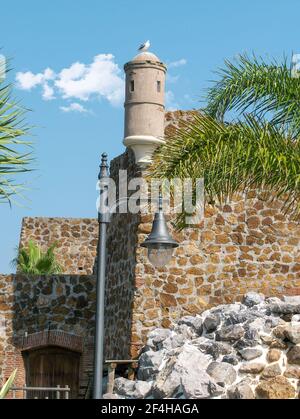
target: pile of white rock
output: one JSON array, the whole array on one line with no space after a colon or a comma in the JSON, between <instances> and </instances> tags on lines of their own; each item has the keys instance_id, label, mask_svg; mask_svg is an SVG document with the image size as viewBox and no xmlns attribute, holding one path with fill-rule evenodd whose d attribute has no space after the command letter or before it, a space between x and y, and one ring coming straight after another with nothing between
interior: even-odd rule
<instances>
[{"instance_id":1,"label":"pile of white rock","mask_svg":"<svg viewBox=\"0 0 300 419\"><path fill-rule=\"evenodd\" d=\"M266 298L258 293L248 293L244 298L242 303L223 305L210 309L195 317L189 316L183 318L171 329L155 329L149 334L148 341L139 359L139 366L136 382L120 377L115 380L114 397L134 399L140 398L155 399L175 398L188 399L290 399L299 397L300 375L300 297Z\"/></svg>"}]
</instances>

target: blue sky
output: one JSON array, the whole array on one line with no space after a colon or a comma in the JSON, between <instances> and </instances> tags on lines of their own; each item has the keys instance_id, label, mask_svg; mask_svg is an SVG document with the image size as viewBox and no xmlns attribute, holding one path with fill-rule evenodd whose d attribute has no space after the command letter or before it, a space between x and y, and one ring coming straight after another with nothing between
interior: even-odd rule
<instances>
[{"instance_id":1,"label":"blue sky","mask_svg":"<svg viewBox=\"0 0 300 419\"><path fill-rule=\"evenodd\" d=\"M27 116L28 122L36 127L32 130L36 161L36 171L26 177L29 189L26 193L28 200L20 206L1 205L0 230L0 272L7 273L11 271L10 260L14 257L19 238L22 216L92 217L96 215L96 184L99 156L105 150L112 158L123 152L123 115L121 86L123 77L122 66L136 54L137 45L149 38L152 44L151 50L170 66L168 85L168 107L190 109L199 107L199 99L211 80L215 78L213 71L220 66L225 58L233 58L237 53L248 52L280 58L283 54L300 53L299 19L300 3L296 0L250 0L213 0L209 1L195 0L180 1L176 0L113 0L109 1L95 0L54 0L50 2L33 0L21 1L12 0L1 4L0 46L4 54L13 59L10 80L17 81L14 94L30 111ZM73 83L74 77L82 83Z\"/></svg>"}]
</instances>

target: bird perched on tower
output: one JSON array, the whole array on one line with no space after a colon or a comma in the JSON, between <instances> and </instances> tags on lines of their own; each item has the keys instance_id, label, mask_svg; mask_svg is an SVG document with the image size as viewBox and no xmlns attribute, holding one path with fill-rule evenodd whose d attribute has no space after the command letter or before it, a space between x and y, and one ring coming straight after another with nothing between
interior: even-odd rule
<instances>
[{"instance_id":1,"label":"bird perched on tower","mask_svg":"<svg viewBox=\"0 0 300 419\"><path fill-rule=\"evenodd\" d=\"M138 50L141 52L144 52L148 51L149 47L150 49L150 45L151 45L149 40L147 40L147 41L141 44Z\"/></svg>"}]
</instances>

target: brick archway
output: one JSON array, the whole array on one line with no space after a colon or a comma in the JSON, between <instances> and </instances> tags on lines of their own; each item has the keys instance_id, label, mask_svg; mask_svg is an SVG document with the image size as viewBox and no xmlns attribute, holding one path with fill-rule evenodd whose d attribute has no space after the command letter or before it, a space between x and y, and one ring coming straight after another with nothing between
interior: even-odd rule
<instances>
[{"instance_id":1,"label":"brick archway","mask_svg":"<svg viewBox=\"0 0 300 419\"><path fill-rule=\"evenodd\" d=\"M84 345L82 337L62 331L52 330L48 330L46 331L40 332L28 335L20 339L19 345L18 345L21 351L28 351L45 347L54 346L63 348L72 351L82 353Z\"/></svg>"}]
</instances>

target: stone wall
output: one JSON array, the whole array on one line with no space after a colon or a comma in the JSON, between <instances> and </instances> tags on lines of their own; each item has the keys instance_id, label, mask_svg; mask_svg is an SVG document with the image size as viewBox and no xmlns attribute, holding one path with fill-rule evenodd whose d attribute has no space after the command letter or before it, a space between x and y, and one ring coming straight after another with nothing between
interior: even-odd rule
<instances>
[{"instance_id":1,"label":"stone wall","mask_svg":"<svg viewBox=\"0 0 300 419\"><path fill-rule=\"evenodd\" d=\"M37 242L43 249L47 249L53 242L57 243L57 248L55 252L57 256L57 260L61 265L65 274L74 275L80 274L85 275L91 275L94 271L94 267L97 250L98 234L98 224L97 219L81 219L55 218L23 217L20 241L20 247L26 246L29 240Z\"/></svg>"},{"instance_id":2,"label":"stone wall","mask_svg":"<svg viewBox=\"0 0 300 419\"><path fill-rule=\"evenodd\" d=\"M204 221L196 228L185 229L182 233L171 231L180 244L169 266L155 270L147 259L147 251L139 246L151 231L153 215L144 215L138 216L127 214L116 215L110 228L107 295L106 311L107 317L107 354L118 358L135 357L146 341L147 334L155 327L170 327L173 321L185 315L200 313L206 308L214 305L239 301L247 291L259 291L268 296L293 295L300 294L300 225L281 212L281 202L270 199L266 193L254 191L245 196L236 196L232 202L221 207L206 205ZM137 173L132 154L128 151L112 162L111 175L115 179L119 168L128 168L130 177ZM166 130L171 131L174 126L193 117L193 112L176 112L166 114Z\"/></svg>"},{"instance_id":3,"label":"stone wall","mask_svg":"<svg viewBox=\"0 0 300 419\"><path fill-rule=\"evenodd\" d=\"M0 387L14 369L19 368L15 386L25 386L25 373L23 355L24 351L50 346L59 346L81 354L80 369L80 397L84 396L89 384L92 370L94 339L94 321L96 292L95 288L96 282L94 276L66 276L32 277L17 275L0 276Z\"/></svg>"},{"instance_id":4,"label":"stone wall","mask_svg":"<svg viewBox=\"0 0 300 419\"><path fill-rule=\"evenodd\" d=\"M250 194L223 207L206 206L204 220L197 229L187 229L181 233L172 233L180 244L169 266L155 270L148 262L145 250L139 249L137 256L136 275L137 288L134 301L134 312L136 320L133 325L133 342L143 344L151 327L169 327L173 320L185 315L199 313L206 307L240 300L247 291L259 291L268 296L293 295L300 294L300 258L299 254L300 226L281 213L279 202L265 200L263 195ZM150 229L151 223L141 223L138 229L139 233L138 241L141 243Z\"/></svg>"},{"instance_id":5,"label":"stone wall","mask_svg":"<svg viewBox=\"0 0 300 419\"><path fill-rule=\"evenodd\" d=\"M147 258L147 251L139 246L145 239L151 230L152 215L143 215L139 218L128 215L119 215L124 221L119 220L121 248L128 246L128 237L136 234L135 245L130 247L130 251L135 251L135 257L130 254L130 275L128 275L128 267L124 270L121 264L118 269L119 282L129 283L130 297L126 302L132 301L132 308L126 316L132 318L130 346L130 355L134 358L143 345L150 330L155 327L169 327L173 321L186 314L198 313L208 306L240 300L247 291L258 291L270 296L300 294L300 258L299 254L300 232L300 224L281 212L281 203L272 199L265 193L254 191L245 196L236 196L232 202L222 207L206 205L204 221L195 229L185 229L182 233L171 232L180 244L169 266L159 269L153 269ZM182 112L166 113L166 131L170 132L174 127L194 117L192 112ZM119 162L124 162L124 155L113 161L113 172L118 166ZM109 282L110 296L118 300L119 294L112 289ZM133 275L131 269L135 262ZM115 322L121 317L117 314Z\"/></svg>"},{"instance_id":6,"label":"stone wall","mask_svg":"<svg viewBox=\"0 0 300 419\"><path fill-rule=\"evenodd\" d=\"M236 197L233 201L221 207L206 205L204 221L195 229L185 229L182 233L171 232L180 244L169 266L158 269L153 268L147 258L147 250L140 247L150 231L153 215L115 214L108 228L108 258L105 311L106 322L105 343L106 347L105 358L125 359L136 357L146 340L147 333L157 327L168 328L177 319L187 314L199 313L208 307L241 299L247 291L259 291L268 296L293 295L300 294L300 226L280 211L280 202L268 199L265 193L252 192L245 196ZM64 273L81 275L64 275L45 278L29 278L11 275L0 277L0 362L2 368L0 379L4 380L15 366L23 365L21 354L23 346L12 339L22 339L26 331L30 335L50 330L64 333L63 341L67 341L70 335L77 335L83 339L84 350L82 357L85 366L82 370L81 381L82 393L86 387L93 356L95 278L86 274L92 274L95 262L98 230L97 220L25 218L23 222L21 238L21 246L33 239L45 247L57 240L59 246L57 255L64 268ZM141 175L135 164L132 152L128 150L111 162L111 176L118 182L118 169L127 169L129 179ZM191 113L178 112L166 114L167 131L181 120L187 120L192 117ZM24 370L20 369L18 383L24 382ZM46 336L40 335L42 342Z\"/></svg>"},{"instance_id":7,"label":"stone wall","mask_svg":"<svg viewBox=\"0 0 300 419\"><path fill-rule=\"evenodd\" d=\"M133 310L133 302L136 284L135 279L136 255L138 251L137 244L138 234L137 229L140 222L140 214L114 214L108 228L107 255L108 253L107 270L105 317L106 333L105 332L106 344L105 359L126 359L130 358L130 345L132 333L132 325L135 321L135 314ZM111 162L110 175L115 181L118 188L119 182L119 170L128 170L128 180L136 176L141 176L134 162L134 157L132 152L129 150L122 155Z\"/></svg>"}]
</instances>

